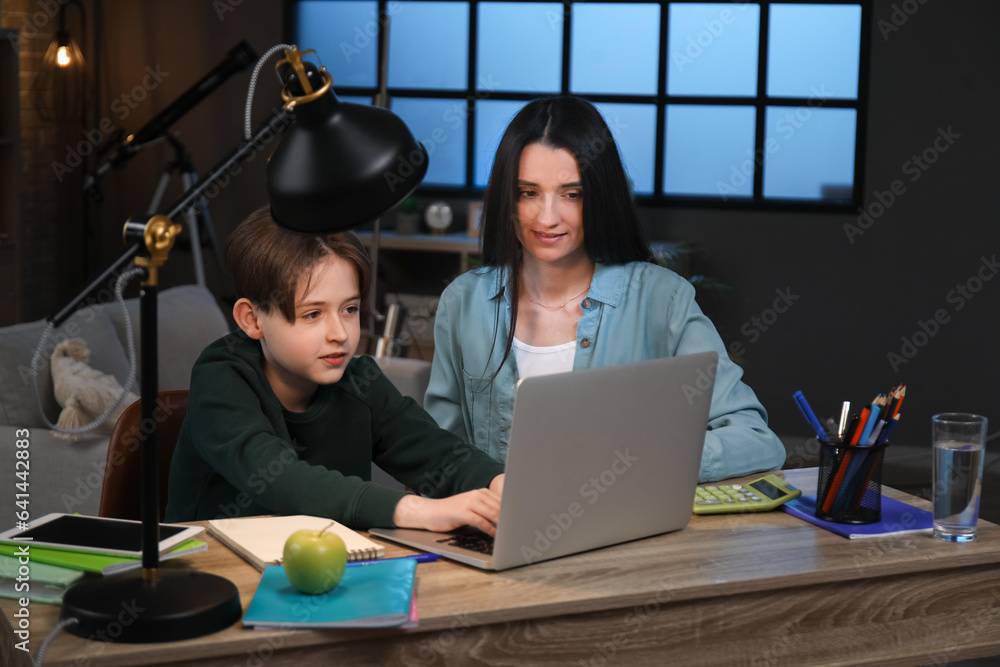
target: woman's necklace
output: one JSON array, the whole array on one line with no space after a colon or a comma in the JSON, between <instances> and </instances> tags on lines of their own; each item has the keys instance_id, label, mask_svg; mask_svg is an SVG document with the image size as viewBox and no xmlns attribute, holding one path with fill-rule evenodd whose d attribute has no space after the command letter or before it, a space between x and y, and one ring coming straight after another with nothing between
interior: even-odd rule
<instances>
[{"instance_id":1,"label":"woman's necklace","mask_svg":"<svg viewBox=\"0 0 1000 667\"><path fill-rule=\"evenodd\" d=\"M545 309L552 311L560 310L572 301L582 296L588 292L592 284L588 284L586 288L580 293L555 306L546 305L534 299L526 289L525 292L529 300Z\"/></svg>"}]
</instances>

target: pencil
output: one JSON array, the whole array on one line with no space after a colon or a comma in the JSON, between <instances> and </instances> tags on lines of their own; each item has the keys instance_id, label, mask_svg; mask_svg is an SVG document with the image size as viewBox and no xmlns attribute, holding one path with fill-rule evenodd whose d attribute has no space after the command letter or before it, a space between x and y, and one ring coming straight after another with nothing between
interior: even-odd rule
<instances>
[{"instance_id":1,"label":"pencil","mask_svg":"<svg viewBox=\"0 0 1000 667\"><path fill-rule=\"evenodd\" d=\"M906 390L906 386L905 384L901 386L899 395L899 399L894 409L892 416L893 418L897 416L901 407L902 403L905 398Z\"/></svg>"}]
</instances>

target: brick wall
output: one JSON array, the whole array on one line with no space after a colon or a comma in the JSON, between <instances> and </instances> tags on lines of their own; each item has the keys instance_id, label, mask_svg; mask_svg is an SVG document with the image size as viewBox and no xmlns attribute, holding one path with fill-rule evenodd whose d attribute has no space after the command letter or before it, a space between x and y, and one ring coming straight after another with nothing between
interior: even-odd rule
<instances>
[{"instance_id":1,"label":"brick wall","mask_svg":"<svg viewBox=\"0 0 1000 667\"><path fill-rule=\"evenodd\" d=\"M20 234L13 251L20 256L20 302L18 312L0 314L4 325L13 320L30 321L54 313L72 294L67 294L83 281L83 198L82 193L84 168L63 176L61 183L52 167L53 162L63 159L67 146L80 135L85 120L49 122L41 119L36 108L33 91L45 50L58 28L58 11L61 4L56 0L4 0L0 9L0 26L21 31L18 46L20 77L21 177ZM67 26L75 38L80 41L79 14L75 7L67 11ZM2 261L9 262L12 258L5 256Z\"/></svg>"}]
</instances>

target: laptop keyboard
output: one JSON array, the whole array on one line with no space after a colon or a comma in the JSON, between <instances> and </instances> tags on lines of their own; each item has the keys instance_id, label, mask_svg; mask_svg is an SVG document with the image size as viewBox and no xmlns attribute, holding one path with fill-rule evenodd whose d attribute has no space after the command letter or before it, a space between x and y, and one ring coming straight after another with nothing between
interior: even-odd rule
<instances>
[{"instance_id":1,"label":"laptop keyboard","mask_svg":"<svg viewBox=\"0 0 1000 667\"><path fill-rule=\"evenodd\" d=\"M438 543L445 543L460 548L466 549L487 555L492 555L494 544L494 538L477 529L471 527L467 527L455 531L447 537L437 540Z\"/></svg>"}]
</instances>

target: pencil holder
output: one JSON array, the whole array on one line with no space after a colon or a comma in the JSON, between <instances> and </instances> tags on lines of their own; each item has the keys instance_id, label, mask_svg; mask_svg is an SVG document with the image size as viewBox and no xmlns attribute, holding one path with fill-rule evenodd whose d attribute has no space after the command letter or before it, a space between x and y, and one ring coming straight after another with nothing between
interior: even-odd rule
<instances>
[{"instance_id":1,"label":"pencil holder","mask_svg":"<svg viewBox=\"0 0 1000 667\"><path fill-rule=\"evenodd\" d=\"M875 523L881 519L881 488L882 466L885 448L888 443L872 446L860 446L840 445L820 440L820 459L816 511L817 518L838 523L857 524Z\"/></svg>"}]
</instances>

